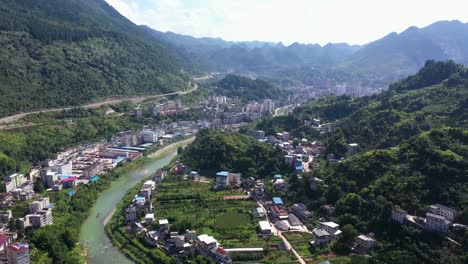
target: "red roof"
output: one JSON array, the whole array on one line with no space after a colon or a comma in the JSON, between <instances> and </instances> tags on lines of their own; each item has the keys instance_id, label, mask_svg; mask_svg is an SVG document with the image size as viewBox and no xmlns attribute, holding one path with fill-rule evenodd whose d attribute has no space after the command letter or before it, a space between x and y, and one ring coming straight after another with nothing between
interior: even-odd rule
<instances>
[{"instance_id":1,"label":"red roof","mask_svg":"<svg viewBox=\"0 0 468 264\"><path fill-rule=\"evenodd\" d=\"M26 251L28 249L28 245L26 244L21 243L17 242L14 243L8 246L8 249L13 251L15 252L19 252Z\"/></svg>"},{"instance_id":2,"label":"red roof","mask_svg":"<svg viewBox=\"0 0 468 264\"><path fill-rule=\"evenodd\" d=\"M220 254L225 255L227 254L227 251L221 247L218 247L216 250L216 252Z\"/></svg>"},{"instance_id":3,"label":"red roof","mask_svg":"<svg viewBox=\"0 0 468 264\"><path fill-rule=\"evenodd\" d=\"M8 236L4 235L0 235L0 246L4 245L8 240Z\"/></svg>"},{"instance_id":4,"label":"red roof","mask_svg":"<svg viewBox=\"0 0 468 264\"><path fill-rule=\"evenodd\" d=\"M76 179L76 177L68 177L70 178L65 178L61 179L61 182L69 182L77 180Z\"/></svg>"}]
</instances>

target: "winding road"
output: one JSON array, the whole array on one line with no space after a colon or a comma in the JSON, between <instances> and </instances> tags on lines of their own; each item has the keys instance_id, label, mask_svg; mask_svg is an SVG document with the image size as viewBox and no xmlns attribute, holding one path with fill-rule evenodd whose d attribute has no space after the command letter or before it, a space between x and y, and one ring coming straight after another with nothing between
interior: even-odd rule
<instances>
[{"instance_id":1,"label":"winding road","mask_svg":"<svg viewBox=\"0 0 468 264\"><path fill-rule=\"evenodd\" d=\"M154 100L164 97L176 95L184 95L192 92L198 89L198 84L195 82L189 81L188 86L193 87L188 90L184 91L180 91L163 94L156 94L136 96L132 97L118 98L110 98L100 101L79 106L39 110L21 113L6 117L0 118L0 124L5 124L14 122L32 114L45 113L52 112L56 112L73 109L75 107L79 107L87 109L97 108L104 105L108 105L120 103L124 101L131 101L135 103L141 103L145 100L149 98L154 98ZM19 126L23 127L35 125L35 124L24 124L20 125L4 125L0 126L0 130L8 128L15 128ZM210 78L210 76L206 76L202 77L194 78L194 80L201 80Z\"/></svg>"}]
</instances>

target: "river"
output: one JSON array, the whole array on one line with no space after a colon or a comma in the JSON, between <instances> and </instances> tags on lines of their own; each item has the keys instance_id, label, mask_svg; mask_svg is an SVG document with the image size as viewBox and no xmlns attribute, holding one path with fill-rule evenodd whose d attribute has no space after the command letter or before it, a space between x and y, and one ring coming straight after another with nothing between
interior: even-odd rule
<instances>
[{"instance_id":1,"label":"river","mask_svg":"<svg viewBox=\"0 0 468 264\"><path fill-rule=\"evenodd\" d=\"M87 244L88 263L93 264L104 264L108 263L117 264L128 264L133 263L128 259L116 248L112 245L104 230L106 218L111 215L115 207L119 202L131 188L140 182L145 178L153 174L159 169L167 165L176 154L176 151L173 150L161 158L144 165L140 168L133 170L121 175L118 179L111 183L110 188L105 191L100 195L92 209L90 216L83 224L81 228L80 238L80 242Z\"/></svg>"}]
</instances>

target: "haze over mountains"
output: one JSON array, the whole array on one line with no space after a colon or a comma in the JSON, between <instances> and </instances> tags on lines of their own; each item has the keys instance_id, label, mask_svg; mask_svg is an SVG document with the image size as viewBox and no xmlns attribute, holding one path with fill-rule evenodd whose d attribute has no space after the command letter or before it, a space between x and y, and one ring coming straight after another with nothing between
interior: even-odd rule
<instances>
[{"instance_id":1,"label":"haze over mountains","mask_svg":"<svg viewBox=\"0 0 468 264\"><path fill-rule=\"evenodd\" d=\"M144 27L147 31L151 32L160 39L176 46L179 50L195 60L204 70L221 71L236 71L263 74L281 69L307 67L331 70L341 70L366 75L377 76L384 79L396 79L413 73L423 66L425 61L430 59L443 60L451 59L462 64L468 63L468 25L455 20L456 21L440 21L423 28L411 27L399 34L392 33L383 38L362 46L350 45L343 43L322 45L314 44L304 44L294 43L286 47L282 43L256 42L230 42L212 38L196 38L170 32L164 33Z\"/></svg>"}]
</instances>

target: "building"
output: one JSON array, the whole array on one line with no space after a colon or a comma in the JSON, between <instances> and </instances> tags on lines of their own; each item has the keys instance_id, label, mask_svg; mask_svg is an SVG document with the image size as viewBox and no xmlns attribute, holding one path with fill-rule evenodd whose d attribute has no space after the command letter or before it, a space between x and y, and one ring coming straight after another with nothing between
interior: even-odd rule
<instances>
[{"instance_id":1,"label":"building","mask_svg":"<svg viewBox=\"0 0 468 264\"><path fill-rule=\"evenodd\" d=\"M50 225L53 224L53 219L52 210L51 209L47 210L39 210L34 214L29 214L24 217L28 218L30 225L34 228L39 228L46 225Z\"/></svg>"},{"instance_id":2,"label":"building","mask_svg":"<svg viewBox=\"0 0 468 264\"><path fill-rule=\"evenodd\" d=\"M189 175L189 177L191 180L198 181L200 178L200 176L198 172L196 171L191 171Z\"/></svg>"},{"instance_id":3,"label":"building","mask_svg":"<svg viewBox=\"0 0 468 264\"><path fill-rule=\"evenodd\" d=\"M357 154L358 150L358 144L356 143L350 143L352 144L348 144L348 154L351 155Z\"/></svg>"},{"instance_id":4,"label":"building","mask_svg":"<svg viewBox=\"0 0 468 264\"><path fill-rule=\"evenodd\" d=\"M293 166L294 164L294 156L290 155L285 155L284 158L284 162L289 166Z\"/></svg>"},{"instance_id":5,"label":"building","mask_svg":"<svg viewBox=\"0 0 468 264\"><path fill-rule=\"evenodd\" d=\"M8 192L12 191L16 189L24 183L26 179L25 178L24 174L21 174L15 173L11 175L10 175L5 178L6 192Z\"/></svg>"},{"instance_id":6,"label":"building","mask_svg":"<svg viewBox=\"0 0 468 264\"><path fill-rule=\"evenodd\" d=\"M292 226L301 226L302 224L300 220L293 214L288 214L288 221L291 227Z\"/></svg>"},{"instance_id":7,"label":"building","mask_svg":"<svg viewBox=\"0 0 468 264\"><path fill-rule=\"evenodd\" d=\"M9 223L9 221L13 218L12 215L12 211L10 210L8 210L2 213L0 213L0 223Z\"/></svg>"},{"instance_id":8,"label":"building","mask_svg":"<svg viewBox=\"0 0 468 264\"><path fill-rule=\"evenodd\" d=\"M273 204L276 206L281 207L283 206L283 202L281 198L279 197L273 197L272 200L273 200Z\"/></svg>"},{"instance_id":9,"label":"building","mask_svg":"<svg viewBox=\"0 0 468 264\"><path fill-rule=\"evenodd\" d=\"M29 251L29 247L27 244L23 243L15 242L7 247L7 255L8 263L11 264L29 264L30 262Z\"/></svg>"},{"instance_id":10,"label":"building","mask_svg":"<svg viewBox=\"0 0 468 264\"><path fill-rule=\"evenodd\" d=\"M312 233L313 233L314 239L313 241L310 241L310 244L315 247L322 246L328 244L331 240L332 242L333 238L326 230L319 228L315 228Z\"/></svg>"},{"instance_id":11,"label":"building","mask_svg":"<svg viewBox=\"0 0 468 264\"><path fill-rule=\"evenodd\" d=\"M83 170L82 174L83 176L84 177L88 179L93 177L96 175L100 174L103 170L103 163L99 162L95 162Z\"/></svg>"},{"instance_id":12,"label":"building","mask_svg":"<svg viewBox=\"0 0 468 264\"><path fill-rule=\"evenodd\" d=\"M160 225L160 230L161 232L165 230L169 230L169 221L166 219L161 219L158 221L159 227Z\"/></svg>"},{"instance_id":13,"label":"building","mask_svg":"<svg viewBox=\"0 0 468 264\"><path fill-rule=\"evenodd\" d=\"M48 197L42 197L33 202L29 203L29 213L32 214L36 214L37 212L37 211L41 210L50 204L50 198Z\"/></svg>"},{"instance_id":14,"label":"building","mask_svg":"<svg viewBox=\"0 0 468 264\"><path fill-rule=\"evenodd\" d=\"M429 207L429 212L436 215L442 216L447 220L451 222L454 220L458 213L456 210L440 204L434 204Z\"/></svg>"},{"instance_id":15,"label":"building","mask_svg":"<svg viewBox=\"0 0 468 264\"><path fill-rule=\"evenodd\" d=\"M328 232L333 238L334 240L340 233L341 235L341 230L339 230L339 224L332 222L319 222L318 227L319 228L324 230Z\"/></svg>"},{"instance_id":16,"label":"building","mask_svg":"<svg viewBox=\"0 0 468 264\"><path fill-rule=\"evenodd\" d=\"M395 206L392 210L392 220L401 223L403 223L407 215L407 212L399 207L400 206Z\"/></svg>"},{"instance_id":17,"label":"building","mask_svg":"<svg viewBox=\"0 0 468 264\"><path fill-rule=\"evenodd\" d=\"M147 130L145 130L141 132L141 135L143 143L154 143L158 142L158 134L153 131Z\"/></svg>"},{"instance_id":18,"label":"building","mask_svg":"<svg viewBox=\"0 0 468 264\"><path fill-rule=\"evenodd\" d=\"M306 206L304 204L300 203L293 205L293 212L300 220L305 222L308 221L313 218L313 216L312 212L308 211Z\"/></svg>"},{"instance_id":19,"label":"building","mask_svg":"<svg viewBox=\"0 0 468 264\"><path fill-rule=\"evenodd\" d=\"M154 222L155 219L154 214L146 214L145 218L145 222L146 224L150 224Z\"/></svg>"},{"instance_id":20,"label":"building","mask_svg":"<svg viewBox=\"0 0 468 264\"><path fill-rule=\"evenodd\" d=\"M447 233L450 223L450 221L446 220L444 216L442 216L430 213L426 213L426 217L425 226L426 229L431 231L443 233Z\"/></svg>"},{"instance_id":21,"label":"building","mask_svg":"<svg viewBox=\"0 0 468 264\"><path fill-rule=\"evenodd\" d=\"M136 208L133 206L129 206L125 211L125 218L127 223L130 222L136 221L137 219Z\"/></svg>"},{"instance_id":22,"label":"building","mask_svg":"<svg viewBox=\"0 0 468 264\"><path fill-rule=\"evenodd\" d=\"M196 231L194 230L186 230L185 236L185 240L191 243L195 242L197 238L196 233Z\"/></svg>"},{"instance_id":23,"label":"building","mask_svg":"<svg viewBox=\"0 0 468 264\"><path fill-rule=\"evenodd\" d=\"M259 235L263 236L267 236L271 234L272 230L269 222L267 221L259 221Z\"/></svg>"},{"instance_id":24,"label":"building","mask_svg":"<svg viewBox=\"0 0 468 264\"><path fill-rule=\"evenodd\" d=\"M197 249L200 253L200 254L204 256L213 258L217 263L229 264L233 262L231 258L229 252L222 248L214 237L204 234L199 236L198 235Z\"/></svg>"},{"instance_id":25,"label":"building","mask_svg":"<svg viewBox=\"0 0 468 264\"><path fill-rule=\"evenodd\" d=\"M216 174L216 187L219 188L224 188L228 186L241 184L241 174L239 173L232 173L225 171L221 171Z\"/></svg>"},{"instance_id":26,"label":"building","mask_svg":"<svg viewBox=\"0 0 468 264\"><path fill-rule=\"evenodd\" d=\"M359 235L356 239L356 245L355 249L357 252L365 254L370 249L376 245L376 240L371 237L364 235Z\"/></svg>"},{"instance_id":27,"label":"building","mask_svg":"<svg viewBox=\"0 0 468 264\"><path fill-rule=\"evenodd\" d=\"M258 207L253 210L253 214L255 218L263 218L267 215L266 214L265 210L261 207Z\"/></svg>"}]
</instances>

